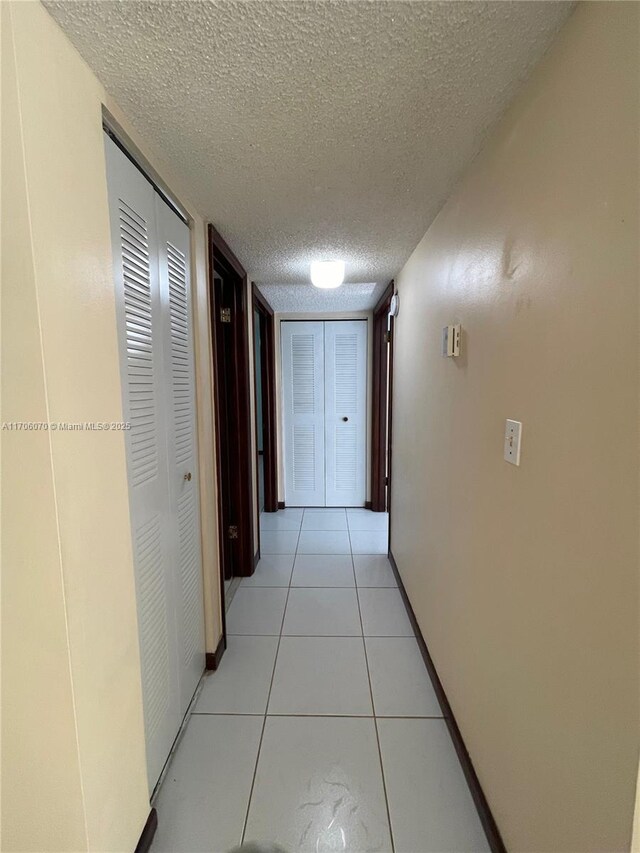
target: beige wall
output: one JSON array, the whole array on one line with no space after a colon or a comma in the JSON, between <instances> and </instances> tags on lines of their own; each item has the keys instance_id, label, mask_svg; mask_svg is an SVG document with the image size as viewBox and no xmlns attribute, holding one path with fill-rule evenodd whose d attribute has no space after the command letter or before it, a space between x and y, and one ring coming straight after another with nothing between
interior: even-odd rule
<instances>
[{"instance_id":1,"label":"beige wall","mask_svg":"<svg viewBox=\"0 0 640 853\"><path fill-rule=\"evenodd\" d=\"M2 688L2 850L86 850L86 837L76 736L63 586L60 565L54 484L50 464L50 444L48 432L2 432ZM2 90L2 318L21 318L21 322L2 324L2 420L47 421L48 413L38 320L38 305L29 229L29 218L12 39L6 4L2 6L1 58ZM40 808L27 837L21 825L31 818L35 802ZM37 535L30 535L34 511L38 515ZM47 756L49 772L40 772L42 757ZM21 368L8 374L11 365Z\"/></svg>"},{"instance_id":2,"label":"beige wall","mask_svg":"<svg viewBox=\"0 0 640 853\"><path fill-rule=\"evenodd\" d=\"M372 413L372 371L373 311L363 311L361 312L334 312L329 314L310 312L306 313L282 312L275 314L275 333L274 338L275 360L277 440L278 464L278 500L283 503L285 499L285 473L283 435L281 339L280 334L280 322L288 320L337 320L362 319L367 320L367 413L366 439L367 443L366 484L366 501L371 500L371 461L370 457Z\"/></svg>"},{"instance_id":3,"label":"beige wall","mask_svg":"<svg viewBox=\"0 0 640 853\"><path fill-rule=\"evenodd\" d=\"M590 3L580 5L397 278L401 304L395 339L392 551L493 812L510 851L608 851L629 849L638 755L638 282L638 80L638 4ZM518 469L502 461L505 418L523 420L522 463ZM456 360L441 357L441 327L458 321L464 328L462 356Z\"/></svg>"},{"instance_id":4,"label":"beige wall","mask_svg":"<svg viewBox=\"0 0 640 853\"><path fill-rule=\"evenodd\" d=\"M149 811L144 744L135 603L123 434L116 432L3 432L2 725L2 850L129 851L134 848ZM122 417L101 110L104 102L117 114L98 82L41 5L32 1L2 4L3 204L3 319L2 383L3 421L120 421ZM194 256L199 347L197 351L200 443L206 469L202 471L205 572L208 594L207 646L214 649L219 633L219 597L213 576L217 574L211 422L205 411L212 395L208 355L204 223L172 187L194 219Z\"/></svg>"}]
</instances>

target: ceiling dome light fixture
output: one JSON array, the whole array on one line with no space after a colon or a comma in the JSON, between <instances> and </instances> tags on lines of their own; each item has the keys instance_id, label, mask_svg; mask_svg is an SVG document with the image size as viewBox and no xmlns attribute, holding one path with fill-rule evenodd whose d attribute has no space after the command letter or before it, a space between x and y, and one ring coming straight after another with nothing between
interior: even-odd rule
<instances>
[{"instance_id":1,"label":"ceiling dome light fixture","mask_svg":"<svg viewBox=\"0 0 640 853\"><path fill-rule=\"evenodd\" d=\"M323 289L333 289L338 287L344 282L345 269L345 265L344 261L313 261L310 267L310 275L312 283L315 287Z\"/></svg>"}]
</instances>

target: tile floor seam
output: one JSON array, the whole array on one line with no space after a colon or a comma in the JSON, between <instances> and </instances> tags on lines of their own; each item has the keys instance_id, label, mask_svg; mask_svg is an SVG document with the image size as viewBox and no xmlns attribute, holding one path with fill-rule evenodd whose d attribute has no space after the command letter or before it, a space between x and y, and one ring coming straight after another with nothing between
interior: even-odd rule
<instances>
[{"instance_id":1,"label":"tile floor seam","mask_svg":"<svg viewBox=\"0 0 640 853\"><path fill-rule=\"evenodd\" d=\"M349 525L348 527L348 534L351 552L351 558L359 617L361 626L366 669L373 715L373 720L383 789L391 847L392 853L395 853L395 847L388 795L378 729L373 692L364 631L364 627L360 605L354 557L351 542L351 533Z\"/></svg>"},{"instance_id":2,"label":"tile floor seam","mask_svg":"<svg viewBox=\"0 0 640 853\"><path fill-rule=\"evenodd\" d=\"M257 773L267 720L268 712L280 647L282 640L284 624L291 587L291 581L293 573L293 566L289 580L289 584L282 617L276 650L267 697L263 721L254 768L245 815L240 841L241 846L244 843L255 785ZM294 557L293 565L295 568L295 560L301 533L304 514L303 509Z\"/></svg>"},{"instance_id":3,"label":"tile floor seam","mask_svg":"<svg viewBox=\"0 0 640 853\"><path fill-rule=\"evenodd\" d=\"M283 636L288 637L294 637L321 638L325 637L340 638L351 638L361 636L358 634L294 634ZM366 639L412 639L414 635L400 634L402 635L380 634L361 634ZM276 637L280 635L276 634L237 634L228 632L226 636L259 637ZM357 588L351 587L320 587L316 588L322 591L331 590L353 590L357 592ZM365 587L362 589L387 589L379 587ZM308 587L292 587L293 589L312 589ZM268 589L285 589L282 587L272 587Z\"/></svg>"},{"instance_id":4,"label":"tile floor seam","mask_svg":"<svg viewBox=\"0 0 640 853\"><path fill-rule=\"evenodd\" d=\"M153 806L157 799L174 757L185 734L200 695L202 691L206 670L200 678L195 690L192 696L184 716L182 722L157 781L151 793L149 804Z\"/></svg>"},{"instance_id":5,"label":"tile floor seam","mask_svg":"<svg viewBox=\"0 0 640 853\"><path fill-rule=\"evenodd\" d=\"M327 713L322 714L313 712L307 713L296 713L274 712L265 714L269 717L315 718L322 719L327 717L334 718L363 719L373 719L374 714L349 714ZM444 720L447 719L440 715L421 715L379 714L374 718L387 720ZM264 713L253 712L195 711L189 716L222 716L245 717L264 717Z\"/></svg>"},{"instance_id":6,"label":"tile floor seam","mask_svg":"<svg viewBox=\"0 0 640 853\"><path fill-rule=\"evenodd\" d=\"M227 636L229 637L233 636L238 637L278 637L279 634L245 634L233 633L227 632ZM283 589L281 588L271 588L274 589ZM286 598L285 601L286 603Z\"/></svg>"},{"instance_id":7,"label":"tile floor seam","mask_svg":"<svg viewBox=\"0 0 640 853\"><path fill-rule=\"evenodd\" d=\"M262 717L265 715L260 712L250 712L242 711L244 712L226 711L194 711L190 716L210 716L249 717Z\"/></svg>"}]
</instances>

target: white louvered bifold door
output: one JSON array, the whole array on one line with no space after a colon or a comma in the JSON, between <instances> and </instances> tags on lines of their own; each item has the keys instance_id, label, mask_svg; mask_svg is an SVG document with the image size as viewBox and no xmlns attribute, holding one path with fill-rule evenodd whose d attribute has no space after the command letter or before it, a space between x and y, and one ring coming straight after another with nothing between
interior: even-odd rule
<instances>
[{"instance_id":1,"label":"white louvered bifold door","mask_svg":"<svg viewBox=\"0 0 640 853\"><path fill-rule=\"evenodd\" d=\"M326 506L364 506L366 497L366 389L367 367L367 321L325 321L325 435L326 457Z\"/></svg>"},{"instance_id":2,"label":"white louvered bifold door","mask_svg":"<svg viewBox=\"0 0 640 853\"><path fill-rule=\"evenodd\" d=\"M185 713L205 667L200 524L195 408L195 393L193 331L189 267L190 233L188 228L163 200L156 196L156 207L159 239L160 289L163 308L164 330L165 386L167 417L169 492L175 591L175 608L179 664L181 711Z\"/></svg>"},{"instance_id":3,"label":"white louvered bifold door","mask_svg":"<svg viewBox=\"0 0 640 853\"><path fill-rule=\"evenodd\" d=\"M159 285L155 192L150 184L112 141L104 137L109 183L109 194L124 417L131 427L125 434L129 483L129 498L134 557L148 777L152 789L160 774L181 722L171 562L172 538L168 515L168 485L166 451L166 421L163 358L163 327Z\"/></svg>"},{"instance_id":4,"label":"white louvered bifold door","mask_svg":"<svg viewBox=\"0 0 640 853\"><path fill-rule=\"evenodd\" d=\"M325 506L324 445L325 434L324 413L324 322L300 321L289 321L281 323L281 340L282 362L285 481L285 503L289 506Z\"/></svg>"}]
</instances>

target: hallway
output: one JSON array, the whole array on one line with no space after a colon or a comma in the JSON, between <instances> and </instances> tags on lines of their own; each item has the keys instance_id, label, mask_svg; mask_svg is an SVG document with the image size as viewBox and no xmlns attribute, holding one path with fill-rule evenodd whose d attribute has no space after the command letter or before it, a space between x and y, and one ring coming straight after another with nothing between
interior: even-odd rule
<instances>
[{"instance_id":1,"label":"hallway","mask_svg":"<svg viewBox=\"0 0 640 853\"><path fill-rule=\"evenodd\" d=\"M488 847L386 555L388 515L361 509L287 509L261 516L262 558L253 577L241 581L228 612L229 644L218 671L204 677L198 699L155 802L160 823L152 850L223 853L246 839L280 844L290 853L309 851L396 851L484 851Z\"/></svg>"},{"instance_id":2,"label":"hallway","mask_svg":"<svg viewBox=\"0 0 640 853\"><path fill-rule=\"evenodd\" d=\"M2 160L2 732L1 853L231 853L256 841L273 853L640 853L640 599L640 254L640 2L354 0L7 0L1 3Z\"/></svg>"}]
</instances>

